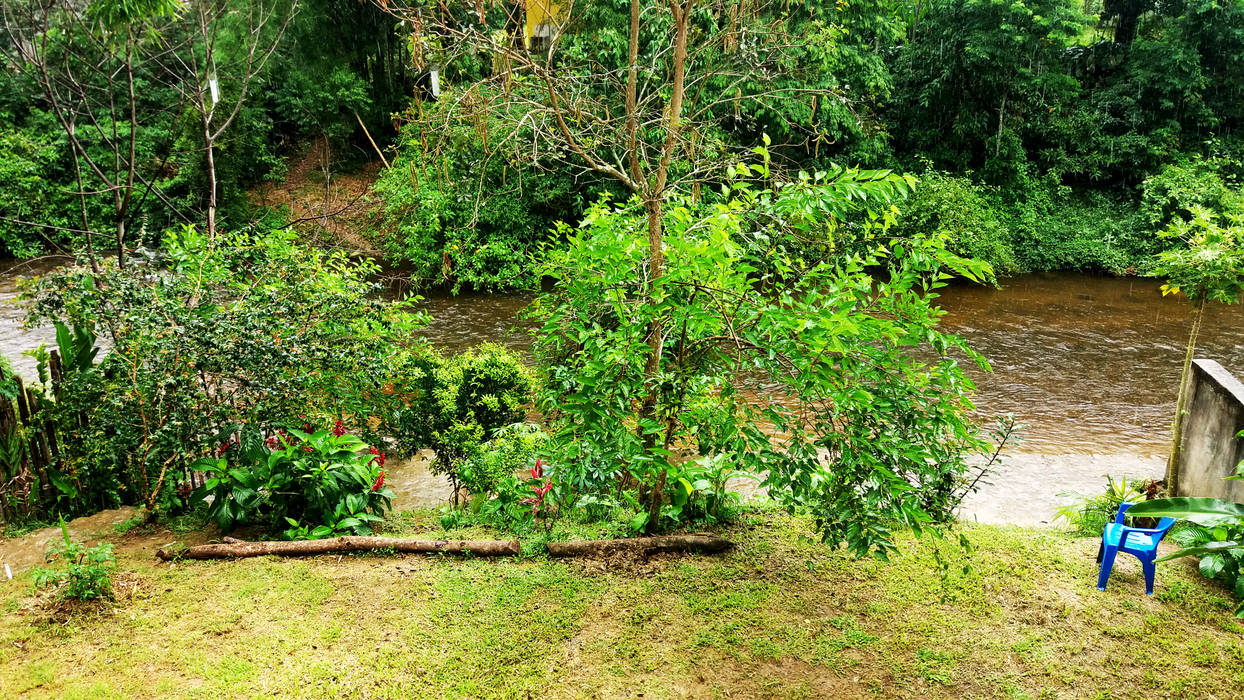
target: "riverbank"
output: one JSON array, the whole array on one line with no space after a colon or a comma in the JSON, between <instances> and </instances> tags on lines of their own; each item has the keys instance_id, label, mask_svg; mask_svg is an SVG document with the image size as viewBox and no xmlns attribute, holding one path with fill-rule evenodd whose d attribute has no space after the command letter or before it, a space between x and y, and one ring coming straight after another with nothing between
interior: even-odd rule
<instances>
[{"instance_id":1,"label":"riverbank","mask_svg":"<svg viewBox=\"0 0 1244 700\"><path fill-rule=\"evenodd\" d=\"M1082 697L1233 696L1243 682L1244 627L1230 617L1227 593L1181 563L1160 564L1156 596L1145 597L1138 565L1122 560L1105 594L1095 590L1094 540L1018 528L968 526L975 549L966 576L957 567L966 561L947 542L941 545L956 569L944 588L931 552L937 543L901 537L903 553L890 563L855 559L808 539L810 523L769 511L753 511L722 533L739 543L738 550L719 556L660 555L646 560L560 562L536 559L493 561L414 556L352 556L159 564L151 553L174 532L140 530L119 538L118 600L66 609L32 597L26 577L0 583L0 686L21 697L75 696L524 697L808 697ZM401 520L401 535L442 532L431 512ZM488 534L471 529L437 537Z\"/></svg>"}]
</instances>

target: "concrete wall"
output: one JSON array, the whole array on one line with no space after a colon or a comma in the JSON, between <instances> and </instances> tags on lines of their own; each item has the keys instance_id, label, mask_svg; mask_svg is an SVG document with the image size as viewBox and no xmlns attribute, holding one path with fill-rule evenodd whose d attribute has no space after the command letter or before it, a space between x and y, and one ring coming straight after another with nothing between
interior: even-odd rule
<instances>
[{"instance_id":1,"label":"concrete wall","mask_svg":"<svg viewBox=\"0 0 1244 700\"><path fill-rule=\"evenodd\" d=\"M1211 497L1244 503L1244 480L1225 481L1224 477L1234 475L1237 466L1244 457L1244 439L1235 437L1244 427L1244 385L1214 360L1195 359L1189 376L1190 389L1185 420L1178 483L1179 496Z\"/></svg>"}]
</instances>

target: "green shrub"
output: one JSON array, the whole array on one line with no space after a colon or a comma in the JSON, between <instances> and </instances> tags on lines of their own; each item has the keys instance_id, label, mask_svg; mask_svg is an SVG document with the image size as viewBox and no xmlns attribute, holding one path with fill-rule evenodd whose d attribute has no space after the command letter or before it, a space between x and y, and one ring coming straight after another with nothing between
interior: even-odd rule
<instances>
[{"instance_id":1,"label":"green shrub","mask_svg":"<svg viewBox=\"0 0 1244 700\"><path fill-rule=\"evenodd\" d=\"M991 195L999 220L1008 231L1010 243L1019 268L1029 271L1077 271L1122 274L1134 273L1160 245L1133 205L1125 199L1090 191L1076 193L1051 178L1037 180L1030 179L1008 190L995 190Z\"/></svg>"},{"instance_id":2,"label":"green shrub","mask_svg":"<svg viewBox=\"0 0 1244 700\"><path fill-rule=\"evenodd\" d=\"M434 387L425 417L428 444L437 454L431 466L433 473L448 475L455 489L464 488L474 493L488 492L494 484L496 472L473 469L472 464L480 465L485 443L497 437L498 431L522 418L525 406L531 402L534 385L530 372L513 352L501 345L489 343L446 359L434 372Z\"/></svg>"},{"instance_id":3,"label":"green shrub","mask_svg":"<svg viewBox=\"0 0 1244 700\"><path fill-rule=\"evenodd\" d=\"M53 546L47 556L47 562L60 564L57 568L47 567L35 569L32 574L35 588L56 586L58 594L64 598L87 600L112 596L111 586L112 572L115 562L112 545L103 543L91 548L71 540L66 523L62 517L60 524L63 541Z\"/></svg>"},{"instance_id":4,"label":"green shrub","mask_svg":"<svg viewBox=\"0 0 1244 700\"><path fill-rule=\"evenodd\" d=\"M947 248L958 255L988 262L997 275L1004 276L1019 271L1006 229L993 212L994 203L981 194L981 189L968 178L930 170L922 175L912 194L901 207L902 213L894 230L897 235L922 236L944 233L948 237Z\"/></svg>"},{"instance_id":5,"label":"green shrub","mask_svg":"<svg viewBox=\"0 0 1244 700\"><path fill-rule=\"evenodd\" d=\"M130 502L165 508L184 505L177 488L186 465L218 448L216 436L233 424L272 426L301 425L304 414L323 421L344 417L361 430L380 406L394 370L421 345L413 335L422 321L404 304L379 299L373 262L353 262L342 252L299 246L292 232L259 235L221 234L211 241L191 228L166 235L164 256L118 268L113 260L104 261L99 274L84 266L70 266L29 281L23 288L32 323L58 322L111 338L110 346L98 363L69 367L55 397L45 404L48 418L60 426L62 472L78 493L69 508L80 513Z\"/></svg>"},{"instance_id":6,"label":"green shrub","mask_svg":"<svg viewBox=\"0 0 1244 700\"><path fill-rule=\"evenodd\" d=\"M496 492L499 485L508 477L528 468L545 452L548 436L539 425L531 423L515 423L496 430L491 439L484 443L470 456L462 461L458 469L462 485L473 494L484 497Z\"/></svg>"},{"instance_id":7,"label":"green shrub","mask_svg":"<svg viewBox=\"0 0 1244 700\"><path fill-rule=\"evenodd\" d=\"M556 284L534 304L536 351L547 377L538 405L550 423L550 453L559 503L577 503L580 496L624 493L639 507L629 526L652 531L695 517L694 493L717 494L720 478L692 474L678 453L714 458L703 467L767 472L765 486L782 504L812 515L824 540L861 555L883 555L894 549L892 529L897 521L916 528L951 517L967 454L984 448L983 434L969 415L972 386L959 360L986 364L963 340L940 330L934 300L951 272L977 281L990 274L988 266L947 252L941 235L913 239L889 235L890 197L906 190L908 180L890 172L835 168L823 174L756 188L737 184L727 200L708 206L672 199L664 213L662 277L653 280L647 217L639 201L597 204L546 263L545 272ZM832 250L821 258L767 255L769 250L838 232L844 215L868 209L875 227L847 254ZM771 241L771 249L741 245L742 240ZM750 396L783 396L756 406ZM767 164L748 168L767 176Z\"/></svg>"},{"instance_id":8,"label":"green shrub","mask_svg":"<svg viewBox=\"0 0 1244 700\"><path fill-rule=\"evenodd\" d=\"M1154 230L1164 229L1177 217L1185 221L1191 220L1193 207L1201 207L1219 216L1231 213L1244 213L1244 193L1237 182L1231 183L1230 164L1224 159L1195 157L1186 162L1167 165L1158 173L1146 178L1142 186L1141 214Z\"/></svg>"},{"instance_id":9,"label":"green shrub","mask_svg":"<svg viewBox=\"0 0 1244 700\"><path fill-rule=\"evenodd\" d=\"M1114 521L1121 502L1137 503L1145 498L1145 490L1149 484L1147 480L1129 482L1124 476L1117 480L1107 475L1107 485L1104 493L1096 495L1085 495L1074 493L1060 493L1061 497L1075 497L1078 501L1058 508L1056 518L1064 521L1080 536L1101 536L1106 525Z\"/></svg>"},{"instance_id":10,"label":"green shrub","mask_svg":"<svg viewBox=\"0 0 1244 700\"><path fill-rule=\"evenodd\" d=\"M1164 561L1182 557L1197 557L1199 572L1207 578L1218 580L1231 590L1239 601L1234 612L1237 618L1244 618L1244 504L1210 498L1174 497L1153 500L1138 504L1128 511L1148 518L1171 517L1184 521L1172 531L1172 538L1183 548L1159 559ZM1233 480L1244 479L1244 461L1237 467L1236 474L1226 479Z\"/></svg>"},{"instance_id":11,"label":"green shrub","mask_svg":"<svg viewBox=\"0 0 1244 700\"><path fill-rule=\"evenodd\" d=\"M265 439L255 427L244 427L218 447L216 456L195 461L191 469L212 474L191 497L193 502L208 503L207 513L226 533L242 523L289 526L284 535L291 539L316 539L346 534L371 535L374 523L381 521L395 494L385 486L384 453L347 433L339 420L333 430L321 430L309 433L293 429L275 431Z\"/></svg>"}]
</instances>

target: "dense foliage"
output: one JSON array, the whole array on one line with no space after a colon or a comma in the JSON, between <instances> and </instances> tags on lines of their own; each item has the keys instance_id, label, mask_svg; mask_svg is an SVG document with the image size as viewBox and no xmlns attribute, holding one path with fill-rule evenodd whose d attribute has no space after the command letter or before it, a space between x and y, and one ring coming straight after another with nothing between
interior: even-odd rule
<instances>
[{"instance_id":1,"label":"dense foliage","mask_svg":"<svg viewBox=\"0 0 1244 700\"><path fill-rule=\"evenodd\" d=\"M262 236L226 235L211 241L192 228L169 233L158 257L122 268L108 261L97 275L87 266L71 266L30 281L23 291L31 304L31 324L57 320L98 335L109 346L98 364L66 362L66 378L48 409L61 428L65 474L76 485L72 509L77 511L135 501L149 504L176 498L175 482L185 465L219 445L218 433L237 422L262 428L302 426L302 416L346 417L365 429L396 358L418 343L413 334L420 321L404 304L388 302L375 295L374 264L353 262L342 252L302 248L289 233L276 232Z\"/></svg>"},{"instance_id":2,"label":"dense foliage","mask_svg":"<svg viewBox=\"0 0 1244 700\"><path fill-rule=\"evenodd\" d=\"M1069 0L938 0L913 4L870 0L857 3L720 3L696 6L692 41L698 70L696 128L675 153L674 177L693 175L700 159L758 145L763 133L772 137L775 167L814 170L834 161L939 172L919 195L908 227L947 226L953 251L983 255L1001 272L1066 268L1131 272L1154 251L1150 202L1140 183L1202 155L1213 158L1215 176L1238 197L1244 93L1244 4L1241 0L1087 5ZM212 146L220 219L237 229L261 216L244 191L285 171L284 159L320 142L328 160L348 165L375 158L375 147L396 144L399 155L383 173L374 236L388 256L409 263L421 283L496 289L533 286L530 256L558 220L575 221L602 190L620 194L614 185L559 163L559 148L548 141L520 158L510 146L551 125L533 116L519 127L501 125L488 113L503 99L515 116L540 100L541 82L514 71L508 58L462 51L418 21L402 22L395 5L329 0L270 1L245 6L274 12L265 30L252 32L242 3L225 9L213 26L221 65L242 65L256 35L273 46L244 95L222 77L223 109L241 100L237 116ZM94 2L89 23L65 3L13 3L0 45L8 68L0 79L0 246L23 257L80 244L86 232L110 233L123 223L129 243L155 242L170 224L204 222L209 190L207 147L190 98L203 87L171 74L161 50L188 59L204 48L187 20L200 4ZM554 49L560 70L618 76L627 63L628 2L610 1L577 8L564 22ZM49 66L62 84L91 71L130 77L136 98L131 105L123 83L91 86L77 102L45 89L23 46L46 38ZM436 6L459 26L483 20L482 31L508 33L521 44L517 10L504 3ZM669 51L663 4L645 0L639 63L658 67ZM584 84L584 100L610 99L619 114L623 86L612 78ZM661 129L647 128L639 138L661 140ZM432 95L431 71L436 71L441 97ZM1197 194L1176 186L1172 196Z\"/></svg>"},{"instance_id":3,"label":"dense foliage","mask_svg":"<svg viewBox=\"0 0 1244 700\"><path fill-rule=\"evenodd\" d=\"M665 225L666 273L658 280L646 280L646 224L634 205L596 204L577 230L564 230L567 247L553 254L543 272L556 280L553 292L539 301L533 313L543 322L535 341L548 375L540 405L551 426L552 485L564 509L611 492L634 508L633 529L658 530L714 508L728 470L763 473L771 496L815 515L824 538L861 554L889 552L894 523L917 527L948 518L957 502L967 454L985 446L978 429L968 416L972 386L953 354L983 364L959 339L937 329L936 291L950 272L980 278L988 269L946 252L944 235L901 238L888 231L894 215L883 203L906 192L910 182L892 174L835 169L834 174L754 190L740 183L726 201L701 207L685 202L670 211ZM647 336L653 326L668 330L657 380L646 378ZM820 236L826 256L796 258L774 255L786 242ZM844 212L862 209L867 226L844 227ZM756 217L768 222L763 228L748 225ZM871 270L883 270L879 284Z\"/></svg>"},{"instance_id":4,"label":"dense foliage","mask_svg":"<svg viewBox=\"0 0 1244 700\"><path fill-rule=\"evenodd\" d=\"M952 250L989 259L999 272L1068 269L1134 274L1161 245L1154 240L1150 188L1141 184L1168 169L1212 156L1215 175L1238 200L1244 75L1244 3L1203 1L1147 6L1131 15L1112 5L1091 16L1088 5L1067 0L938 0L928 3L715 4L698 7L692 20L696 78L694 129L677 150L671 178L697 179L701 164L772 137L775 169L816 169L833 160L932 171L903 225L905 231L947 232ZM387 174L382 224L392 253L415 264L419 277L434 282L494 287L531 283L531 269L504 254L527 251L544 236L548 218L576 221L583 205L605 189L599 177L571 177L581 169L552 162L567 151L537 106L548 86L539 75L516 73L504 55L487 62L426 29L419 37L427 65L443 62L442 98L407 113L415 137L400 145L407 166ZM575 129L585 129L583 117L623 113L629 3L608 1L577 9L567 18L551 55L559 70L582 76L582 87L562 97L575 104ZM641 25L637 62L656 67L639 82L669 90L668 19ZM508 14L492 8L452 15L454 27L482 22L479 32L517 32ZM1176 187L1168 191L1178 208L1197 203L1196 192ZM662 17L662 4L642 2L644 16ZM603 133L589 140L597 148L617 151ZM660 128L640 132L639 138L662 139ZM625 166L625 158L603 153L605 162Z\"/></svg>"},{"instance_id":5,"label":"dense foliage","mask_svg":"<svg viewBox=\"0 0 1244 700\"><path fill-rule=\"evenodd\" d=\"M472 124L456 124L452 134L440 134L437 141L411 126L406 128L399 143L402 154L381 175L374 188L380 204L378 241L389 256L408 266L411 279L418 284L500 290L531 287L536 283L531 274L530 260L557 220L575 220L582 214L584 188L572 175L512 162L504 151L486 143Z\"/></svg>"},{"instance_id":6,"label":"dense foliage","mask_svg":"<svg viewBox=\"0 0 1244 700\"><path fill-rule=\"evenodd\" d=\"M320 141L330 162L358 163L375 157L363 125L384 142L391 137L390 115L404 108L415 78L408 69L409 44L396 29L398 23L375 5L347 0L268 0L245 2L93 0L86 4L56 0L23 0L5 5L0 32L0 235L0 251L19 256L69 249L92 233L102 250L122 239L128 246L158 243L161 232L172 225L212 223L208 209L219 208L219 219L237 230L263 216L247 199L245 190L284 173L284 158L303 154L311 141Z\"/></svg>"},{"instance_id":7,"label":"dense foliage","mask_svg":"<svg viewBox=\"0 0 1244 700\"><path fill-rule=\"evenodd\" d=\"M190 468L213 474L191 497L196 501L208 501L207 513L225 533L242 523L288 526L285 535L292 539L321 538L345 534L372 534L372 524L381 520L388 510L394 492L385 486L384 453L346 433L341 421L333 429L308 433L294 429L277 431L267 437L246 426L217 449L216 455L193 462Z\"/></svg>"}]
</instances>

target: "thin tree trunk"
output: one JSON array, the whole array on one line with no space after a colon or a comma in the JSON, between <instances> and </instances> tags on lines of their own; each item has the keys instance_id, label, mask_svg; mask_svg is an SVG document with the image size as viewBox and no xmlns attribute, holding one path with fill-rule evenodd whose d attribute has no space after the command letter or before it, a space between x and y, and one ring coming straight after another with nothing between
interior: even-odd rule
<instances>
[{"instance_id":1,"label":"thin tree trunk","mask_svg":"<svg viewBox=\"0 0 1244 700\"><path fill-rule=\"evenodd\" d=\"M1206 300L1203 294L1197 302L1193 323L1186 350L1181 377L1175 416L1172 429L1171 447L1166 472L1166 488L1169 496L1179 496L1179 463L1181 456L1185 413L1187 408L1189 380L1197 340L1202 322Z\"/></svg>"},{"instance_id":2,"label":"thin tree trunk","mask_svg":"<svg viewBox=\"0 0 1244 700\"><path fill-rule=\"evenodd\" d=\"M379 156L386 169L390 168L390 165L383 153L374 140L357 111L355 111L354 114L367 139Z\"/></svg>"},{"instance_id":3,"label":"thin tree trunk","mask_svg":"<svg viewBox=\"0 0 1244 700\"><path fill-rule=\"evenodd\" d=\"M86 200L85 185L78 153L73 150L72 157L74 162L75 176L78 187L78 191L82 223L82 229L85 233L87 253L91 268L96 275L100 272L93 244L93 234L89 224Z\"/></svg>"},{"instance_id":4,"label":"thin tree trunk","mask_svg":"<svg viewBox=\"0 0 1244 700\"><path fill-rule=\"evenodd\" d=\"M217 181L214 160L214 144L207 121L205 121L204 130L206 145L206 165L209 183L209 194L207 216L208 234L209 238L214 238L216 233L217 193Z\"/></svg>"},{"instance_id":5,"label":"thin tree trunk","mask_svg":"<svg viewBox=\"0 0 1244 700\"><path fill-rule=\"evenodd\" d=\"M656 287L663 273L663 201L670 163L677 144L681 123L681 114L685 93L685 70L686 66L689 16L693 0L681 5L675 0L670 0L670 7L675 23L674 51L670 99L666 118L665 137L661 155L649 194L644 199L649 235L649 278L646 292L650 303ZM649 353L645 367L646 395L640 410L641 425L654 419L660 389L658 380L663 350L663 320L657 315L651 322L648 337ZM651 533L657 525L667 477L663 468L649 494L647 531ZM643 437L645 447L651 449L656 443L656 432ZM633 31L632 39L638 41Z\"/></svg>"},{"instance_id":6,"label":"thin tree trunk","mask_svg":"<svg viewBox=\"0 0 1244 700\"><path fill-rule=\"evenodd\" d=\"M1004 125L1004 117L1006 104L1009 94L1009 90L1002 98L999 113L997 131L995 138L995 158L999 156Z\"/></svg>"},{"instance_id":7,"label":"thin tree trunk","mask_svg":"<svg viewBox=\"0 0 1244 700\"><path fill-rule=\"evenodd\" d=\"M119 267L124 265L124 244L136 170L136 143L137 139L136 102L132 54L134 45L131 28L126 29L126 64L127 90L129 113L129 137L126 182L118 215L119 222L118 237L118 257Z\"/></svg>"}]
</instances>

